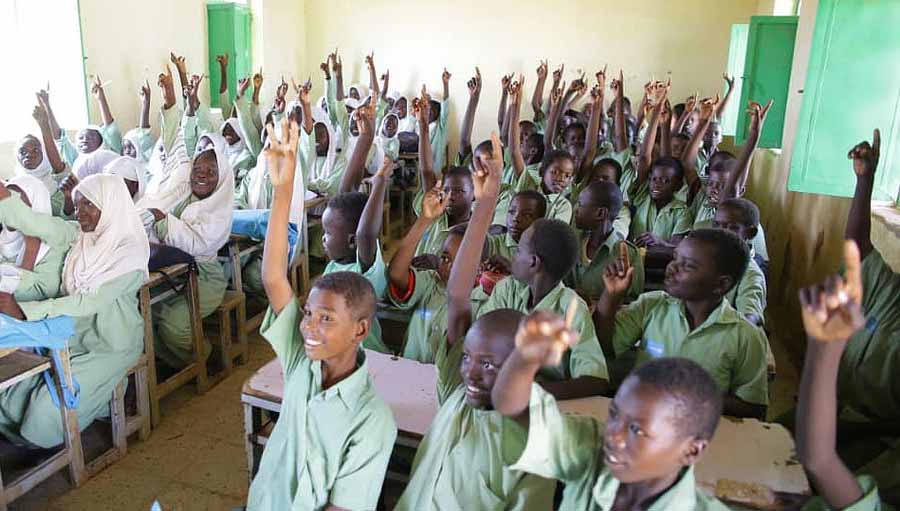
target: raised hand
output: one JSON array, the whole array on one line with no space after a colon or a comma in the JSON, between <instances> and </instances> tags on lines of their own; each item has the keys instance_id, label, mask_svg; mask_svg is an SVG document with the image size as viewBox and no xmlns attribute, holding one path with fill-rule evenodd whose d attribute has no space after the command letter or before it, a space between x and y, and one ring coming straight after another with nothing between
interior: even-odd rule
<instances>
[{"instance_id":1,"label":"raised hand","mask_svg":"<svg viewBox=\"0 0 900 511\"><path fill-rule=\"evenodd\" d=\"M170 60L175 66L178 71L182 72L186 72L186 66L185 57L176 55L174 52L170 52ZM227 63L227 55L226 57L226 65Z\"/></svg>"},{"instance_id":2,"label":"raised hand","mask_svg":"<svg viewBox=\"0 0 900 511\"><path fill-rule=\"evenodd\" d=\"M502 152L502 145L497 132L492 132L491 136L492 142L492 152L490 157L479 155L473 161L475 169L472 176L475 199L480 200L490 197L497 197L499 194L501 180L504 166Z\"/></svg>"},{"instance_id":3,"label":"raised hand","mask_svg":"<svg viewBox=\"0 0 900 511\"><path fill-rule=\"evenodd\" d=\"M380 80L384 83L385 82L389 79L389 69L386 69L384 73L380 76Z\"/></svg>"},{"instance_id":4,"label":"raised hand","mask_svg":"<svg viewBox=\"0 0 900 511\"><path fill-rule=\"evenodd\" d=\"M332 71L336 74L342 72L342 60L336 49L332 56Z\"/></svg>"},{"instance_id":5,"label":"raised hand","mask_svg":"<svg viewBox=\"0 0 900 511\"><path fill-rule=\"evenodd\" d=\"M508 75L503 75L501 78L501 90L504 91L509 91L509 87L513 77L512 73Z\"/></svg>"},{"instance_id":6,"label":"raised hand","mask_svg":"<svg viewBox=\"0 0 900 511\"><path fill-rule=\"evenodd\" d=\"M610 89L615 93L617 97L621 97L623 95L624 81L623 72L621 68L617 79L613 79L610 84Z\"/></svg>"},{"instance_id":7,"label":"raised hand","mask_svg":"<svg viewBox=\"0 0 900 511\"><path fill-rule=\"evenodd\" d=\"M185 93L188 99L188 105L192 111L196 111L200 104L199 98L198 96L200 85L203 79L202 75L193 74L185 86Z\"/></svg>"},{"instance_id":8,"label":"raised hand","mask_svg":"<svg viewBox=\"0 0 900 511\"><path fill-rule=\"evenodd\" d=\"M426 193L423 199L422 210L422 214L425 219L432 221L440 217L444 212L449 202L450 198L449 194L443 194L442 182L438 181L434 187Z\"/></svg>"},{"instance_id":9,"label":"raised hand","mask_svg":"<svg viewBox=\"0 0 900 511\"><path fill-rule=\"evenodd\" d=\"M165 72L158 75L158 86L162 89L165 100L164 108L169 108L175 104L174 82L170 66L167 64L165 68Z\"/></svg>"},{"instance_id":10,"label":"raised hand","mask_svg":"<svg viewBox=\"0 0 900 511\"><path fill-rule=\"evenodd\" d=\"M470 96L480 96L482 88L482 79L480 70L477 66L475 76L470 79L467 83L468 88Z\"/></svg>"},{"instance_id":11,"label":"raised hand","mask_svg":"<svg viewBox=\"0 0 900 511\"><path fill-rule=\"evenodd\" d=\"M700 94L696 93L686 99L685 104L685 112L693 112L697 105L699 95Z\"/></svg>"},{"instance_id":12,"label":"raised hand","mask_svg":"<svg viewBox=\"0 0 900 511\"><path fill-rule=\"evenodd\" d=\"M544 366L554 366L558 364L564 352L578 342L580 336L567 325L566 320L561 316L546 310L536 310L524 318L521 322L515 337L516 350L523 359L527 362Z\"/></svg>"},{"instance_id":13,"label":"raised hand","mask_svg":"<svg viewBox=\"0 0 900 511\"><path fill-rule=\"evenodd\" d=\"M666 83L658 81L654 82L650 87L649 92L648 99L651 105L655 106L664 101L671 86L671 80Z\"/></svg>"},{"instance_id":14,"label":"raised hand","mask_svg":"<svg viewBox=\"0 0 900 511\"><path fill-rule=\"evenodd\" d=\"M561 82L564 70L565 64L563 63L564 64L560 64L559 68L553 71L553 79L554 83L558 83L557 84Z\"/></svg>"},{"instance_id":15,"label":"raised hand","mask_svg":"<svg viewBox=\"0 0 900 511\"><path fill-rule=\"evenodd\" d=\"M750 116L750 126L749 128L750 132L758 134L760 133L764 124L767 114L773 103L773 99L770 99L766 105L762 106L758 103L754 101L749 101L747 112Z\"/></svg>"},{"instance_id":16,"label":"raised hand","mask_svg":"<svg viewBox=\"0 0 900 511\"><path fill-rule=\"evenodd\" d=\"M442 81L445 86L448 85L452 75L451 74L445 67L442 74Z\"/></svg>"},{"instance_id":17,"label":"raised hand","mask_svg":"<svg viewBox=\"0 0 900 511\"><path fill-rule=\"evenodd\" d=\"M556 106L561 102L563 96L563 92L566 86L566 82L562 82L562 86L557 88L552 89L550 95L550 101L551 109Z\"/></svg>"},{"instance_id":18,"label":"raised hand","mask_svg":"<svg viewBox=\"0 0 900 511\"><path fill-rule=\"evenodd\" d=\"M373 52L365 56L365 62L369 71L373 70L375 65L374 62L374 50Z\"/></svg>"},{"instance_id":19,"label":"raised hand","mask_svg":"<svg viewBox=\"0 0 900 511\"><path fill-rule=\"evenodd\" d=\"M595 76L598 86L601 90L601 94L606 87L607 77L606 78L607 70L607 66L604 64L604 68L596 73Z\"/></svg>"},{"instance_id":20,"label":"raised hand","mask_svg":"<svg viewBox=\"0 0 900 511\"><path fill-rule=\"evenodd\" d=\"M666 125L666 123L670 123L673 115L671 104L667 97L664 102L662 110L661 110L659 119L660 125Z\"/></svg>"},{"instance_id":21,"label":"raised hand","mask_svg":"<svg viewBox=\"0 0 900 511\"><path fill-rule=\"evenodd\" d=\"M847 340L865 324L860 305L863 292L861 270L860 254L856 242L847 239L844 243L844 260L846 271L844 279L836 274L829 277L822 283L800 290L799 295L802 308L801 313L804 327L809 337L826 342Z\"/></svg>"},{"instance_id":22,"label":"raised hand","mask_svg":"<svg viewBox=\"0 0 900 511\"><path fill-rule=\"evenodd\" d=\"M393 174L394 166L394 162L389 156L385 155L382 164L376 172L372 178L389 179Z\"/></svg>"},{"instance_id":23,"label":"raised hand","mask_svg":"<svg viewBox=\"0 0 900 511\"><path fill-rule=\"evenodd\" d=\"M70 174L60 183L58 188L63 194L66 198L71 199L74 188L79 184L79 180L74 174Z\"/></svg>"},{"instance_id":24,"label":"raised hand","mask_svg":"<svg viewBox=\"0 0 900 511\"><path fill-rule=\"evenodd\" d=\"M275 131L274 127L271 123L266 126L270 146L264 151L267 161L272 184L276 187L292 185L296 166L296 154L299 137L299 125L295 122L290 122L286 119L282 119L281 130L282 135L287 135L286 140L280 140Z\"/></svg>"},{"instance_id":25,"label":"raised hand","mask_svg":"<svg viewBox=\"0 0 900 511\"><path fill-rule=\"evenodd\" d=\"M626 244L620 243L618 256L616 260L609 263L605 269L602 277L605 290L611 296L620 297L630 288L634 270L630 260Z\"/></svg>"},{"instance_id":26,"label":"raised hand","mask_svg":"<svg viewBox=\"0 0 900 511\"><path fill-rule=\"evenodd\" d=\"M103 84L101 78L97 75L95 75L91 83L91 92L96 98L100 98L103 93Z\"/></svg>"},{"instance_id":27,"label":"raised hand","mask_svg":"<svg viewBox=\"0 0 900 511\"><path fill-rule=\"evenodd\" d=\"M229 57L228 53L224 53L226 54L218 55L216 57L216 61L219 63L220 67L227 67L227 66L229 62Z\"/></svg>"},{"instance_id":28,"label":"raised hand","mask_svg":"<svg viewBox=\"0 0 900 511\"><path fill-rule=\"evenodd\" d=\"M575 79L570 83L568 93L572 93L572 94L580 92L586 88L585 75L582 73L579 78Z\"/></svg>"},{"instance_id":29,"label":"raised hand","mask_svg":"<svg viewBox=\"0 0 900 511\"><path fill-rule=\"evenodd\" d=\"M260 70L252 76L252 83L255 90L259 90L263 83L264 79L262 73L262 67Z\"/></svg>"},{"instance_id":30,"label":"raised hand","mask_svg":"<svg viewBox=\"0 0 900 511\"><path fill-rule=\"evenodd\" d=\"M309 97L312 88L312 84L311 79L308 79L301 87L298 94L299 100L303 105L308 105L310 100Z\"/></svg>"},{"instance_id":31,"label":"raised hand","mask_svg":"<svg viewBox=\"0 0 900 511\"><path fill-rule=\"evenodd\" d=\"M47 89L40 89L36 94L39 103L46 108L48 107L49 103L49 82Z\"/></svg>"},{"instance_id":32,"label":"raised hand","mask_svg":"<svg viewBox=\"0 0 900 511\"><path fill-rule=\"evenodd\" d=\"M852 159L854 171L858 177L873 177L877 168L880 156L880 130L876 128L873 133L873 137L871 145L868 141L862 141L851 149L848 154L848 159Z\"/></svg>"},{"instance_id":33,"label":"raised hand","mask_svg":"<svg viewBox=\"0 0 900 511\"><path fill-rule=\"evenodd\" d=\"M324 62L320 63L319 68L320 66L320 68L324 74L326 79L330 79L331 77L329 65L330 57L329 58L329 59Z\"/></svg>"},{"instance_id":34,"label":"raised hand","mask_svg":"<svg viewBox=\"0 0 900 511\"><path fill-rule=\"evenodd\" d=\"M733 90L734 86L735 80L734 76L729 76L727 73L723 73L723 80L727 83L729 90Z\"/></svg>"},{"instance_id":35,"label":"raised hand","mask_svg":"<svg viewBox=\"0 0 900 511\"><path fill-rule=\"evenodd\" d=\"M40 127L49 127L49 117L46 110L43 105L39 102L33 109L32 116Z\"/></svg>"},{"instance_id":36,"label":"raised hand","mask_svg":"<svg viewBox=\"0 0 900 511\"><path fill-rule=\"evenodd\" d=\"M238 84L238 96L243 97L249 87L251 83L251 78L247 77L239 79Z\"/></svg>"},{"instance_id":37,"label":"raised hand","mask_svg":"<svg viewBox=\"0 0 900 511\"><path fill-rule=\"evenodd\" d=\"M715 98L706 98L700 101L700 116L701 120L705 120L710 118L714 113L720 101L718 93Z\"/></svg>"},{"instance_id":38,"label":"raised hand","mask_svg":"<svg viewBox=\"0 0 900 511\"><path fill-rule=\"evenodd\" d=\"M149 102L151 97L151 89L148 80L145 80L145 84L141 85L139 93L140 99L141 97L142 102Z\"/></svg>"},{"instance_id":39,"label":"raised hand","mask_svg":"<svg viewBox=\"0 0 900 511\"><path fill-rule=\"evenodd\" d=\"M545 80L548 75L548 62L545 60L541 60L537 69L538 80Z\"/></svg>"}]
</instances>

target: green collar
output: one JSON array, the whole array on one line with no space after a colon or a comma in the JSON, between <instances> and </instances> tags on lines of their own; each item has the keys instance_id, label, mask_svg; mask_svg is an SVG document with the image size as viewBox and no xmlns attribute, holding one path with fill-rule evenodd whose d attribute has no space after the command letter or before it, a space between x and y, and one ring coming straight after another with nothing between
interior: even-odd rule
<instances>
[{"instance_id":1,"label":"green collar","mask_svg":"<svg viewBox=\"0 0 900 511\"><path fill-rule=\"evenodd\" d=\"M696 487L693 466L687 468L672 487L657 498L647 511L665 511L679 509L689 510L696 508ZM604 511L612 509L620 483L605 466L600 473L592 491L594 502Z\"/></svg>"}]
</instances>

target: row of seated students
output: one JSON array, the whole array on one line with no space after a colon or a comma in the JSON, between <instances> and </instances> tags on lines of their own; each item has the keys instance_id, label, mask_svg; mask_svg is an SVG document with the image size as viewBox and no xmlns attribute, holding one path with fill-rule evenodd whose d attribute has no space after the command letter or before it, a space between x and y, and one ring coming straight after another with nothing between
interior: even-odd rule
<instances>
[{"instance_id":1,"label":"row of seated students","mask_svg":"<svg viewBox=\"0 0 900 511\"><path fill-rule=\"evenodd\" d=\"M181 81L184 110L179 107L170 70L158 76L163 98L159 141L149 137L150 86L142 87L141 126L119 137L99 77L92 86L105 123L81 130L75 150L55 120L46 91L39 92L35 115L42 137L26 137L19 143L17 176L0 190L3 235L21 245L23 257L5 258L0 312L21 320L71 314L79 320L72 362L84 396L78 415L83 428L105 413L109 394L141 351L135 293L145 278L151 245L169 245L193 255L199 264L201 314L209 315L222 300L227 278L215 255L233 231L266 237L265 255L243 266L248 292L265 295L271 308L261 328L285 367L285 406L250 493L249 509L371 508L377 500L395 429L390 413L371 388L360 347L389 352L372 312L378 299L413 311L402 354L438 366L442 409L418 453L400 509L547 508L547 481L524 473L567 481L563 509L648 507L656 498L694 498L691 467L702 452L720 414L763 418L768 401L767 362L771 355L763 330L765 246L756 206L740 197L768 106L750 104L750 137L739 158L719 149L718 117L725 100L690 98L681 109L668 103L669 83L647 83L637 118L632 119L621 73L609 83L614 103L605 109L606 73L601 71L581 112L572 107L590 89L582 76L567 86L555 71L548 104L542 104L548 65L539 66L532 121L519 121L525 79L504 77L497 138L473 146L470 139L482 85L479 71L470 81L457 164L444 169L450 73L443 71L444 101L432 100L425 89L411 101L379 87L373 56L367 56L371 95L356 84L344 97L340 56L332 53L323 65L327 95L314 107L310 102L311 82L294 87L298 99L287 103L288 83L278 84L273 108L263 117L257 104L263 76L241 79L232 117L215 129L214 114L197 99L202 77L188 77L184 59L171 55ZM878 361L897 361L897 279L868 241L868 205L877 159L877 142L854 149L859 184L847 233L864 254L862 293L855 302L827 305L830 320L861 304L868 317L865 340L849 343L853 361L842 364L843 401L875 425L896 419L897 404L876 403L872 396L890 394L893 382ZM668 424L691 409L691 428L662 429L672 464L653 461L637 474L626 471L647 435L626 424L621 432L637 444L606 442L593 451L574 447L604 438L597 424L567 426L567 419L552 416L553 400L615 393L614 407L649 402L654 393ZM416 139L419 156L417 219L386 266L378 238L384 198L402 142ZM20 445L50 447L62 440L46 388L35 378L0 395L3 436ZM322 247L330 262L301 307L286 281L287 261L294 246L305 199L315 194L330 197L322 215ZM152 311L161 361L177 370L192 358L187 302L177 296ZM504 434L520 452L536 440L539 458L507 457L498 440ZM541 419L555 421L531 432L522 411L547 408ZM664 290L642 293L653 270L661 276ZM227 83L228 57L219 56L222 83ZM570 444L571 459L550 459ZM356 191L371 172L370 193ZM553 327L567 311L571 320L562 328ZM814 294L808 308L826 307ZM889 492L892 483L871 471ZM473 465L482 479L471 485ZM616 450L602 460L595 451Z\"/></svg>"}]
</instances>

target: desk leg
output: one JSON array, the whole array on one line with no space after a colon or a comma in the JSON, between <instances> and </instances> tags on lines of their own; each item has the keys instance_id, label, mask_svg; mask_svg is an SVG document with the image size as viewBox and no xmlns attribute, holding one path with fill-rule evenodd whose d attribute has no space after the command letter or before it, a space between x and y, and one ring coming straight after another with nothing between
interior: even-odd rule
<instances>
[{"instance_id":1,"label":"desk leg","mask_svg":"<svg viewBox=\"0 0 900 511\"><path fill-rule=\"evenodd\" d=\"M152 318L152 309L150 291L148 287L142 287L140 291L140 308L144 323L144 351L147 361L147 376L151 424L151 428L156 428L159 424L161 419L159 403L158 388L155 354L154 334Z\"/></svg>"},{"instance_id":2,"label":"desk leg","mask_svg":"<svg viewBox=\"0 0 900 511\"><path fill-rule=\"evenodd\" d=\"M254 477L258 469L258 464L262 454L262 448L256 441L256 433L262 429L262 410L247 403L243 403L244 411L245 441L245 446L247 457L249 482L252 483Z\"/></svg>"},{"instance_id":3,"label":"desk leg","mask_svg":"<svg viewBox=\"0 0 900 511\"><path fill-rule=\"evenodd\" d=\"M196 366L197 390L199 395L205 393L209 387L208 378L204 353L204 335L202 321L200 314L199 301L199 291L197 275L197 271L191 270L188 276L187 297L190 310L189 315L193 340L194 362Z\"/></svg>"},{"instance_id":4,"label":"desk leg","mask_svg":"<svg viewBox=\"0 0 900 511\"><path fill-rule=\"evenodd\" d=\"M84 482L86 473L78 420L76 411L68 408L61 402L60 409L64 432L64 439L65 447L68 453L68 466L71 480L74 487L79 487ZM68 347L57 352L61 361L63 374L54 374L56 389L61 401L63 397L63 391L62 382L66 382L70 389L73 383Z\"/></svg>"}]
</instances>

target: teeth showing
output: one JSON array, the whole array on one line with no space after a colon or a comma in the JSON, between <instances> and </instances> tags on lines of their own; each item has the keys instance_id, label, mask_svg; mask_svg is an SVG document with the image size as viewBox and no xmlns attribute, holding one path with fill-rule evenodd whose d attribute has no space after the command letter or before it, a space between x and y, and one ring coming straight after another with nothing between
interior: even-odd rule
<instances>
[{"instance_id":1,"label":"teeth showing","mask_svg":"<svg viewBox=\"0 0 900 511\"><path fill-rule=\"evenodd\" d=\"M482 391L481 389L470 385L467 385L466 387L469 392L472 393L481 393Z\"/></svg>"},{"instance_id":2,"label":"teeth showing","mask_svg":"<svg viewBox=\"0 0 900 511\"><path fill-rule=\"evenodd\" d=\"M621 462L620 461L615 455L611 454L607 454L606 456L608 461L613 464L617 464Z\"/></svg>"},{"instance_id":3,"label":"teeth showing","mask_svg":"<svg viewBox=\"0 0 900 511\"><path fill-rule=\"evenodd\" d=\"M305 339L304 343L308 346L315 347L322 345L322 342L311 339Z\"/></svg>"}]
</instances>

